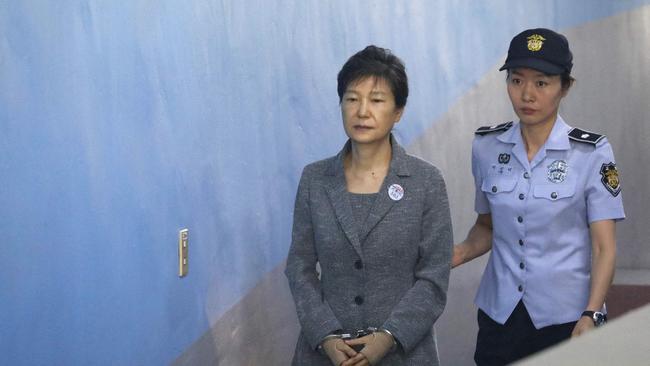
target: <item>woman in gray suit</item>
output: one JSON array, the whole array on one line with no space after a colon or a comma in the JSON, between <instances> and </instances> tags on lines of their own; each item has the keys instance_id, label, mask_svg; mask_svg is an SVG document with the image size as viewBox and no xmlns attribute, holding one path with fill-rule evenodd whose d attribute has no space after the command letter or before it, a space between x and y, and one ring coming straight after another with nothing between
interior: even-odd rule
<instances>
[{"instance_id":1,"label":"woman in gray suit","mask_svg":"<svg viewBox=\"0 0 650 366\"><path fill-rule=\"evenodd\" d=\"M295 205L292 239L286 270L302 330L295 350L293 365L438 365L433 325L445 307L451 259L452 231L445 183L439 170L427 162L407 154L390 132L401 117L408 97L408 83L403 63L387 49L369 46L348 59L338 75L338 91L344 128L349 140L336 156L305 166L299 185Z\"/></svg>"}]
</instances>

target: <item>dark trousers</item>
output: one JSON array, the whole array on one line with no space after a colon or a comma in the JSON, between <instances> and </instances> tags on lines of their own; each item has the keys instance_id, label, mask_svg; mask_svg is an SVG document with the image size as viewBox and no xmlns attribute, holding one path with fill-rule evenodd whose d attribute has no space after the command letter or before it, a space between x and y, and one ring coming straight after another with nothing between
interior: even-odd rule
<instances>
[{"instance_id":1,"label":"dark trousers","mask_svg":"<svg viewBox=\"0 0 650 366\"><path fill-rule=\"evenodd\" d=\"M477 365L486 366L505 365L511 363L556 344L570 337L576 322L548 326L540 329L535 328L524 304L520 301L506 323L502 325L493 320L479 308L478 313L478 321L479 329L474 359Z\"/></svg>"}]
</instances>

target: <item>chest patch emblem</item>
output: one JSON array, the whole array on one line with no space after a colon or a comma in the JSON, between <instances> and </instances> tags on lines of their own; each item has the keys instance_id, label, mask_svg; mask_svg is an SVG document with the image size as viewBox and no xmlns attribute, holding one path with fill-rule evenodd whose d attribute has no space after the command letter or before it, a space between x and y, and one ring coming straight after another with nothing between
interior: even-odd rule
<instances>
[{"instance_id":1,"label":"chest patch emblem","mask_svg":"<svg viewBox=\"0 0 650 366\"><path fill-rule=\"evenodd\" d=\"M510 154L504 153L500 153L498 157L498 162L501 164L508 164L510 160Z\"/></svg>"},{"instance_id":2,"label":"chest patch emblem","mask_svg":"<svg viewBox=\"0 0 650 366\"><path fill-rule=\"evenodd\" d=\"M560 183L564 181L566 177L568 169L568 164L563 160L555 160L548 166L548 170L547 174L548 180L554 183Z\"/></svg>"},{"instance_id":3,"label":"chest patch emblem","mask_svg":"<svg viewBox=\"0 0 650 366\"><path fill-rule=\"evenodd\" d=\"M607 190L615 197L621 192L621 186L619 180L618 172L616 166L613 162L606 164L602 164L600 171L601 177L602 175L601 181Z\"/></svg>"}]
</instances>

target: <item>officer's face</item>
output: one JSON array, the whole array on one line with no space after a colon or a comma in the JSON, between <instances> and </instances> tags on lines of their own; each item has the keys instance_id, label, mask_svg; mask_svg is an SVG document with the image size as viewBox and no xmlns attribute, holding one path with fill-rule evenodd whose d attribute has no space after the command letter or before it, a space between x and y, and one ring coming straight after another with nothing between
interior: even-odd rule
<instances>
[{"instance_id":1,"label":"officer's face","mask_svg":"<svg viewBox=\"0 0 650 366\"><path fill-rule=\"evenodd\" d=\"M511 70L507 80L508 92L514 110L523 125L539 125L552 124L556 119L560 102L562 98L566 95L567 90L562 88L560 75L547 75L537 70L526 68L518 68Z\"/></svg>"},{"instance_id":2,"label":"officer's face","mask_svg":"<svg viewBox=\"0 0 650 366\"><path fill-rule=\"evenodd\" d=\"M350 83L341 101L341 109L345 132L352 141L356 143L367 144L381 141L387 138L395 123L399 122L403 109L396 108L395 99L388 83L382 78L369 77Z\"/></svg>"}]
</instances>

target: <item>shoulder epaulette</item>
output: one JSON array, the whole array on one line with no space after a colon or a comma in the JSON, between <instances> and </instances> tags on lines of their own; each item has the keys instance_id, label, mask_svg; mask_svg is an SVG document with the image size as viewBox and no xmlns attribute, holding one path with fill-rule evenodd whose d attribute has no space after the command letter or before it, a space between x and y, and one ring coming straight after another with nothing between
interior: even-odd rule
<instances>
[{"instance_id":1,"label":"shoulder epaulette","mask_svg":"<svg viewBox=\"0 0 650 366\"><path fill-rule=\"evenodd\" d=\"M574 128L569 131L568 135L570 139L579 142L595 145L606 136L602 135L588 131L577 128Z\"/></svg>"},{"instance_id":2,"label":"shoulder epaulette","mask_svg":"<svg viewBox=\"0 0 650 366\"><path fill-rule=\"evenodd\" d=\"M495 132L501 131L505 131L512 127L513 126L513 122L511 121L509 122L504 123L494 126L485 126L478 128L475 132L475 134L483 136L484 135Z\"/></svg>"}]
</instances>

